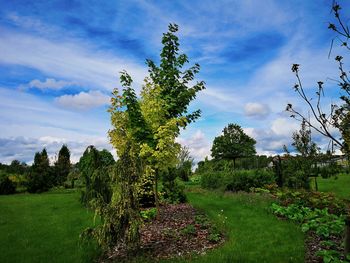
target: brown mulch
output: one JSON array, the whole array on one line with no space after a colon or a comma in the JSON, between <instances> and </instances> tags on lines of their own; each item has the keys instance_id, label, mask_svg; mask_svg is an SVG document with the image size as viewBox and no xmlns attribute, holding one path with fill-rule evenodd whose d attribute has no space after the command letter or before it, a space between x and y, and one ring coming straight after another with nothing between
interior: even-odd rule
<instances>
[{"instance_id":1,"label":"brown mulch","mask_svg":"<svg viewBox=\"0 0 350 263\"><path fill-rule=\"evenodd\" d=\"M326 246L322 244L323 239L314 232L310 231L307 234L305 242L305 251L306 249L305 256L305 262L308 263L319 263L323 262L323 261L322 257L318 256L317 257L317 252L321 251L322 250L327 250L332 249L336 250L336 248L340 249L343 240L341 237L337 236L330 236L327 240L333 241L336 244L334 249ZM342 252L344 251L340 251L338 252Z\"/></svg>"},{"instance_id":2,"label":"brown mulch","mask_svg":"<svg viewBox=\"0 0 350 263\"><path fill-rule=\"evenodd\" d=\"M138 254L152 258L155 262L160 259L176 257L197 254L205 254L207 249L212 249L220 244L225 240L221 234L220 236L220 240L216 242L209 240L212 225L205 223L198 222L198 218L205 219L204 222L209 222L205 216L197 211L190 204L177 204L175 205L165 205L160 208L159 218L145 223L141 230L141 248ZM119 246L109 253L103 262L119 261L128 259L125 247Z\"/></svg>"}]
</instances>

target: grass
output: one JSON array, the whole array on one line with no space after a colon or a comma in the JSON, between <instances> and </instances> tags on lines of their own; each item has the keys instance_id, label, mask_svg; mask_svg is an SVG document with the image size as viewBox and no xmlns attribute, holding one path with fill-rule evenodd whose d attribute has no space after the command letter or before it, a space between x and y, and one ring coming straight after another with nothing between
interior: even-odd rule
<instances>
[{"instance_id":1,"label":"grass","mask_svg":"<svg viewBox=\"0 0 350 263\"><path fill-rule=\"evenodd\" d=\"M348 174L340 174L337 176L324 179L325 178L318 178L317 180L318 186L318 190L324 192L332 192L337 196L341 198L350 199L350 175Z\"/></svg>"},{"instance_id":2,"label":"grass","mask_svg":"<svg viewBox=\"0 0 350 263\"><path fill-rule=\"evenodd\" d=\"M79 235L83 229L91 224L93 215L81 207L78 201L78 192L67 192L36 194L25 194L0 197L0 258L0 262L92 262L92 258L96 253L96 248L83 248L79 246ZM195 207L206 212L211 219L223 230L227 238L226 242L218 248L207 252L206 255L189 258L178 258L164 262L212 262L216 263L225 262L304 262L304 236L301 232L299 227L287 221L279 220L268 211L271 200L263 196L242 193L226 195L207 191L191 186L187 197ZM133 262L148 262L143 258L138 258Z\"/></svg>"},{"instance_id":3,"label":"grass","mask_svg":"<svg viewBox=\"0 0 350 263\"><path fill-rule=\"evenodd\" d=\"M79 235L83 229L92 224L93 215L81 206L79 202L79 193L72 191L65 191L63 192L58 192L38 194L24 194L5 196L0 196L0 262L72 262L91 262L91 258L95 256L97 252L93 246L89 247L79 245Z\"/></svg>"},{"instance_id":4,"label":"grass","mask_svg":"<svg viewBox=\"0 0 350 263\"><path fill-rule=\"evenodd\" d=\"M245 193L235 194L223 194L206 191L199 188L191 187L192 191L187 194L191 204L197 208L204 211L224 232L227 237L227 241L218 248L207 252L205 255L161 261L164 262L174 262L178 263L187 262L209 263L254 262L282 263L291 262L304 262L304 234L301 232L300 227L288 221L278 219L268 211L271 201L267 197ZM151 260L147 261L143 258L132 262L154 262Z\"/></svg>"}]
</instances>

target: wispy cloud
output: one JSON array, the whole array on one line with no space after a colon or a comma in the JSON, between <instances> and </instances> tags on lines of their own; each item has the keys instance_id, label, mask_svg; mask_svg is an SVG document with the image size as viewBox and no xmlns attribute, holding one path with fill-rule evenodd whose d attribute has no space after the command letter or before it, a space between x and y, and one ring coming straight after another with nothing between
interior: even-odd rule
<instances>
[{"instance_id":1,"label":"wispy cloud","mask_svg":"<svg viewBox=\"0 0 350 263\"><path fill-rule=\"evenodd\" d=\"M84 110L109 104L110 102L110 97L106 95L99 91L90 91L88 92L80 92L79 94L73 95L64 95L57 98L55 100L59 105L65 108L71 108L80 110Z\"/></svg>"},{"instance_id":2,"label":"wispy cloud","mask_svg":"<svg viewBox=\"0 0 350 263\"><path fill-rule=\"evenodd\" d=\"M39 89L43 91L52 89L53 90L58 90L62 89L66 87L72 86L76 86L79 84L76 82L60 80L57 80L53 78L47 78L43 81L36 79L35 79L31 81L27 84L21 85L19 88L22 90L24 90L28 88L35 88Z\"/></svg>"}]
</instances>

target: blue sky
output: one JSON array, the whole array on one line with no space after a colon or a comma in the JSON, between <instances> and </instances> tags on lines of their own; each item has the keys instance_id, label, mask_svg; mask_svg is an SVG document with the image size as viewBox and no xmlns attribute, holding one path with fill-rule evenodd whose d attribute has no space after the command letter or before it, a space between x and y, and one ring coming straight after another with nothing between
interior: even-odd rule
<instances>
[{"instance_id":1,"label":"blue sky","mask_svg":"<svg viewBox=\"0 0 350 263\"><path fill-rule=\"evenodd\" d=\"M95 1L72 0L66 1L50 1L0 0L0 162L7 163L14 159L32 163L34 153L45 147L53 159L63 142L67 144L72 153L73 161L77 161L86 147L91 144L111 150L106 133L110 127L109 115L106 111L112 89L119 86L118 72L124 69L131 74L135 82L135 89L139 90L147 73L145 59L158 60L161 44L162 33L166 32L169 23L178 23L181 50L189 56L190 65L198 62L202 67L197 79L206 81L207 89L199 94L190 108L202 110L202 117L180 134L179 142L187 146L197 161L210 154L212 141L228 123L238 123L257 140L257 153L270 155L281 152L283 144L291 144L291 133L300 126L297 122L290 119L284 110L287 103L292 103L299 109L308 112L292 89L295 79L290 69L293 63L301 63L301 75L308 93L313 94L317 80L325 81L327 90L324 105L338 101L339 94L330 78L337 78L337 67L333 57L337 54L347 55L336 46L329 60L328 55L331 41L335 36L327 27L329 21L334 21L330 10L332 0L310 1L301 0L289 1L270 0L220 1L202 0L188 1L151 1L141 0ZM324 147L328 142L315 134L314 138ZM350 9L350 4L343 3L344 12Z\"/></svg>"}]
</instances>

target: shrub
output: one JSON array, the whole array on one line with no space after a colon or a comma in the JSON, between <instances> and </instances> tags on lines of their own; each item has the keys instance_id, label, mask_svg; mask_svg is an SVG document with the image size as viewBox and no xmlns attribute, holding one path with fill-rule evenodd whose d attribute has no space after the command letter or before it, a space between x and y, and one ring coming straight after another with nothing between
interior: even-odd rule
<instances>
[{"instance_id":1,"label":"shrub","mask_svg":"<svg viewBox=\"0 0 350 263\"><path fill-rule=\"evenodd\" d=\"M236 171L227 172L207 173L202 175L202 182L201 180L202 187L214 189L221 188L228 191L244 191L249 192L250 188L257 188L272 184L276 181L273 172L265 170L238 170Z\"/></svg>"},{"instance_id":2,"label":"shrub","mask_svg":"<svg viewBox=\"0 0 350 263\"><path fill-rule=\"evenodd\" d=\"M3 195L14 194L16 190L15 184L10 180L8 176L4 175L0 175L0 195Z\"/></svg>"},{"instance_id":3,"label":"shrub","mask_svg":"<svg viewBox=\"0 0 350 263\"><path fill-rule=\"evenodd\" d=\"M167 202L172 203L183 203L187 200L186 196L184 192L185 186L183 182L177 177L177 174L176 169L168 169L168 171L162 173L163 185L163 197Z\"/></svg>"},{"instance_id":4,"label":"shrub","mask_svg":"<svg viewBox=\"0 0 350 263\"><path fill-rule=\"evenodd\" d=\"M163 184L163 188L164 192L163 197L167 202L172 203L185 203L187 200L187 198L184 192L185 186L183 182L180 179L176 178L175 180L169 181L164 181Z\"/></svg>"}]
</instances>

